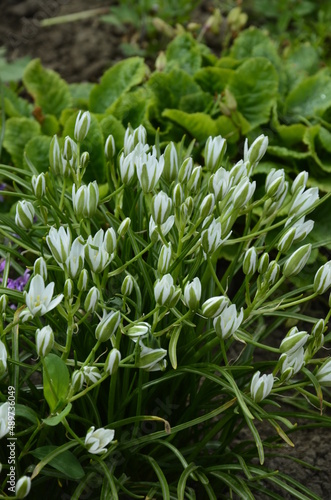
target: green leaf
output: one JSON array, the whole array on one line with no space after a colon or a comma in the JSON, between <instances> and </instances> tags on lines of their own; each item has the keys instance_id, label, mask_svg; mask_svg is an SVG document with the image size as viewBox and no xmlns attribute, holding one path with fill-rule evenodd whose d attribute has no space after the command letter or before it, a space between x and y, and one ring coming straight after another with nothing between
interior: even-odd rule
<instances>
[{"instance_id":1,"label":"green leaf","mask_svg":"<svg viewBox=\"0 0 331 500\"><path fill-rule=\"evenodd\" d=\"M118 120L122 122L125 127L129 124L134 128L136 128L145 121L146 112L148 107L151 94L146 88L139 88L129 93L125 93L119 97L119 98L108 110L108 112L112 113Z\"/></svg>"},{"instance_id":2,"label":"green leaf","mask_svg":"<svg viewBox=\"0 0 331 500\"><path fill-rule=\"evenodd\" d=\"M59 123L57 119L54 115L44 115L42 119L41 126L41 130L43 134L53 137L54 135L58 133L59 129Z\"/></svg>"},{"instance_id":3,"label":"green leaf","mask_svg":"<svg viewBox=\"0 0 331 500\"><path fill-rule=\"evenodd\" d=\"M216 93L219 94L223 92L225 88L228 83L230 78L234 72L232 69L225 68L219 67L207 67L201 69L195 73L194 78L195 80L205 92L208 92L213 95Z\"/></svg>"},{"instance_id":4,"label":"green leaf","mask_svg":"<svg viewBox=\"0 0 331 500\"><path fill-rule=\"evenodd\" d=\"M54 114L58 119L62 110L72 105L72 99L68 85L55 71L43 68L39 59L34 59L29 64L24 72L23 81L28 91L33 97L37 106L40 106L44 114Z\"/></svg>"},{"instance_id":5,"label":"green leaf","mask_svg":"<svg viewBox=\"0 0 331 500\"><path fill-rule=\"evenodd\" d=\"M3 85L2 87L4 94L4 102L5 112L8 117L21 117L19 116L31 117L32 115L33 107L31 103L24 99L20 97L9 87Z\"/></svg>"},{"instance_id":6,"label":"green leaf","mask_svg":"<svg viewBox=\"0 0 331 500\"><path fill-rule=\"evenodd\" d=\"M174 68L179 68L192 75L201 67L202 61L201 51L200 50L199 45L189 33L184 33L186 34L178 35L168 46L166 52L167 63L166 66L166 71L170 71Z\"/></svg>"},{"instance_id":7,"label":"green leaf","mask_svg":"<svg viewBox=\"0 0 331 500\"><path fill-rule=\"evenodd\" d=\"M281 67L281 61L275 45L267 33L251 26L249 29L245 30L236 38L230 51L230 56L236 59L243 59L255 57L263 57L268 59L277 69ZM257 79L259 76L257 73L256 75Z\"/></svg>"},{"instance_id":8,"label":"green leaf","mask_svg":"<svg viewBox=\"0 0 331 500\"><path fill-rule=\"evenodd\" d=\"M277 73L273 65L266 58L253 58L247 60L234 72L229 81L228 88L235 98L238 106L238 110L250 124L252 129L268 121L272 106L276 104L278 89L278 80Z\"/></svg>"},{"instance_id":9,"label":"green leaf","mask_svg":"<svg viewBox=\"0 0 331 500\"><path fill-rule=\"evenodd\" d=\"M16 417L19 417L24 418L30 421L34 424L38 424L38 418L36 413L33 409L21 404L16 404L15 407L15 413Z\"/></svg>"},{"instance_id":10,"label":"green leaf","mask_svg":"<svg viewBox=\"0 0 331 500\"><path fill-rule=\"evenodd\" d=\"M286 125L280 125L277 127L277 131L284 145L289 148L294 145L300 143L303 139L304 134L306 129L305 125L297 123L298 124L293 124L288 126Z\"/></svg>"},{"instance_id":11,"label":"green leaf","mask_svg":"<svg viewBox=\"0 0 331 500\"><path fill-rule=\"evenodd\" d=\"M296 86L288 95L285 102L285 112L289 118L296 119L301 116L308 118L310 118L317 115L320 116L331 106L331 77L327 75L324 71L322 71L315 75L307 78Z\"/></svg>"},{"instance_id":12,"label":"green leaf","mask_svg":"<svg viewBox=\"0 0 331 500\"><path fill-rule=\"evenodd\" d=\"M307 152L302 152L289 149L285 147L275 146L269 146L268 149L268 153L269 153L278 157L282 158L301 159L305 159L309 157L311 153Z\"/></svg>"},{"instance_id":13,"label":"green leaf","mask_svg":"<svg viewBox=\"0 0 331 500\"><path fill-rule=\"evenodd\" d=\"M51 138L47 136L36 136L29 140L26 145L24 151L24 158L23 163L27 168L27 161L25 157L33 164L39 173L47 171L49 166L49 150Z\"/></svg>"},{"instance_id":14,"label":"green leaf","mask_svg":"<svg viewBox=\"0 0 331 500\"><path fill-rule=\"evenodd\" d=\"M0 50L0 70L1 80L4 82L8 82L17 81L21 80L25 68L30 61L30 57L25 57L16 59L12 62L7 62L4 56L5 49L1 47Z\"/></svg>"},{"instance_id":15,"label":"green leaf","mask_svg":"<svg viewBox=\"0 0 331 500\"><path fill-rule=\"evenodd\" d=\"M40 135L40 125L35 120L23 117L15 117L9 118L6 122L5 133L3 144L4 147L10 154L15 165L21 168L23 161L23 153L26 143L33 137Z\"/></svg>"},{"instance_id":16,"label":"green leaf","mask_svg":"<svg viewBox=\"0 0 331 500\"><path fill-rule=\"evenodd\" d=\"M65 450L60 454L52 459L49 463L51 466L62 473L70 479L75 480L80 480L85 474L83 469L80 463L77 458L73 453L68 450ZM59 448L56 446L49 445L38 448L30 453L40 460L42 460Z\"/></svg>"},{"instance_id":17,"label":"green leaf","mask_svg":"<svg viewBox=\"0 0 331 500\"><path fill-rule=\"evenodd\" d=\"M104 182L105 178L105 173L104 138L101 126L96 117L91 112L91 122L89 131L85 139L81 144L81 153L87 151L90 156L89 162L84 177L84 181L87 183L96 180L100 183ZM63 132L63 136L69 136L74 139L74 131L76 119L78 113L73 113L67 120Z\"/></svg>"},{"instance_id":18,"label":"green leaf","mask_svg":"<svg viewBox=\"0 0 331 500\"><path fill-rule=\"evenodd\" d=\"M69 85L69 90L72 97L72 106L76 108L83 109L88 109L89 100L90 94L94 86L94 84L90 82L85 82L81 83L74 83Z\"/></svg>"},{"instance_id":19,"label":"green leaf","mask_svg":"<svg viewBox=\"0 0 331 500\"><path fill-rule=\"evenodd\" d=\"M50 353L44 358L43 373L43 384L44 396L50 408L51 412L54 412L59 403L64 402L67 395L69 384L69 374L67 366L61 358L54 354Z\"/></svg>"},{"instance_id":20,"label":"green leaf","mask_svg":"<svg viewBox=\"0 0 331 500\"><path fill-rule=\"evenodd\" d=\"M163 116L173 121L182 127L188 132L195 138L199 141L205 141L209 136L213 136L217 135L217 129L215 121L208 115L204 113L187 113L174 109L170 109L164 111L162 115Z\"/></svg>"},{"instance_id":21,"label":"green leaf","mask_svg":"<svg viewBox=\"0 0 331 500\"><path fill-rule=\"evenodd\" d=\"M171 334L168 351L170 361L173 368L174 369L178 368L177 367L177 344L179 337L181 329L181 327L178 327L174 329L174 330Z\"/></svg>"},{"instance_id":22,"label":"green leaf","mask_svg":"<svg viewBox=\"0 0 331 500\"><path fill-rule=\"evenodd\" d=\"M109 135L113 135L116 147L118 152L123 146L125 133L125 129L121 122L117 118L112 115L108 115L100 121L100 124L105 141Z\"/></svg>"},{"instance_id":23,"label":"green leaf","mask_svg":"<svg viewBox=\"0 0 331 500\"><path fill-rule=\"evenodd\" d=\"M132 57L118 63L104 73L99 84L95 85L90 94L90 110L96 113L102 113L106 111L109 106L115 102L123 93L127 92L133 87L140 84L143 80L146 74L146 67L143 59L139 57Z\"/></svg>"},{"instance_id":24,"label":"green leaf","mask_svg":"<svg viewBox=\"0 0 331 500\"><path fill-rule=\"evenodd\" d=\"M42 420L42 422L46 425L51 426L55 426L59 424L70 412L72 407L72 405L71 403L67 403L69 404L58 414L54 416L51 416L47 418Z\"/></svg>"}]
</instances>

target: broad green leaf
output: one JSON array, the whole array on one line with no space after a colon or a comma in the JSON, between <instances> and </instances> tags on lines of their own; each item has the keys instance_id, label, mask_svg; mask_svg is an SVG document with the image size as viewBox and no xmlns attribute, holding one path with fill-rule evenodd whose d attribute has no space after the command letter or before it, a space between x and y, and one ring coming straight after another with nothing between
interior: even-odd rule
<instances>
[{"instance_id":1,"label":"broad green leaf","mask_svg":"<svg viewBox=\"0 0 331 500\"><path fill-rule=\"evenodd\" d=\"M174 68L179 68L192 75L201 67L202 61L202 57L200 47L199 45L189 33L184 33L186 34L178 35L168 46L166 52L167 63L166 66L166 71L170 71Z\"/></svg>"},{"instance_id":2,"label":"broad green leaf","mask_svg":"<svg viewBox=\"0 0 331 500\"><path fill-rule=\"evenodd\" d=\"M69 85L69 90L72 97L72 106L76 108L84 109L88 109L89 98L91 91L94 86L94 84L90 82L85 82L81 83L74 83Z\"/></svg>"},{"instance_id":3,"label":"broad green leaf","mask_svg":"<svg viewBox=\"0 0 331 500\"><path fill-rule=\"evenodd\" d=\"M122 122L125 127L129 124L134 128L136 128L144 122L147 109L151 94L146 88L139 88L129 93L125 93L119 97L117 101L108 109L108 112L112 113L118 120Z\"/></svg>"},{"instance_id":4,"label":"broad green leaf","mask_svg":"<svg viewBox=\"0 0 331 500\"><path fill-rule=\"evenodd\" d=\"M243 61L241 60L236 59L232 57L227 56L223 56L216 61L215 66L216 67L218 67L230 69L235 69L241 65Z\"/></svg>"},{"instance_id":5,"label":"broad green leaf","mask_svg":"<svg viewBox=\"0 0 331 500\"><path fill-rule=\"evenodd\" d=\"M14 117L9 119L6 121L5 134L3 144L4 148L9 152L15 165L21 168L23 161L23 153L25 146L29 140L33 137L40 135L40 124L33 119L22 117Z\"/></svg>"},{"instance_id":6,"label":"broad green leaf","mask_svg":"<svg viewBox=\"0 0 331 500\"><path fill-rule=\"evenodd\" d=\"M230 78L234 71L231 69L219 67L207 67L201 69L195 73L194 78L195 80L205 92L208 92L213 95L216 93L219 94L223 92Z\"/></svg>"},{"instance_id":7,"label":"broad green leaf","mask_svg":"<svg viewBox=\"0 0 331 500\"><path fill-rule=\"evenodd\" d=\"M168 73L154 73L148 81L148 86L152 91L156 98L155 103L157 110L161 114L164 109L178 109L179 103L182 97L192 94L195 94L201 92L200 86L195 82L193 78L181 69L175 69Z\"/></svg>"},{"instance_id":8,"label":"broad green leaf","mask_svg":"<svg viewBox=\"0 0 331 500\"><path fill-rule=\"evenodd\" d=\"M54 354L50 353L44 358L43 381L44 396L50 408L51 412L55 411L58 404L64 401L67 395L69 384L69 374L67 366L61 358Z\"/></svg>"},{"instance_id":9,"label":"broad green leaf","mask_svg":"<svg viewBox=\"0 0 331 500\"><path fill-rule=\"evenodd\" d=\"M105 181L105 167L104 144L105 140L103 135L101 126L96 117L91 112L91 123L89 131L85 139L81 144L81 153L87 151L90 156L89 162L84 177L84 181L87 183L96 180L101 183ZM73 113L67 120L63 132L63 137L68 135L72 138L74 138L74 130L77 114L78 113Z\"/></svg>"},{"instance_id":10,"label":"broad green leaf","mask_svg":"<svg viewBox=\"0 0 331 500\"><path fill-rule=\"evenodd\" d=\"M42 420L45 425L51 426L55 426L59 424L70 412L72 407L72 405L70 402L60 413L54 416L51 416L47 418Z\"/></svg>"},{"instance_id":11,"label":"broad green leaf","mask_svg":"<svg viewBox=\"0 0 331 500\"><path fill-rule=\"evenodd\" d=\"M281 61L275 45L267 33L251 26L249 29L245 30L236 38L230 51L230 56L236 59L243 59L255 57L266 57L277 69L281 68ZM256 78L258 78L260 74L256 73Z\"/></svg>"},{"instance_id":12,"label":"broad green leaf","mask_svg":"<svg viewBox=\"0 0 331 500\"><path fill-rule=\"evenodd\" d=\"M306 129L305 125L297 123L292 125L280 125L277 127L277 131L284 145L289 148L294 145L300 143L303 139L304 134Z\"/></svg>"},{"instance_id":13,"label":"broad green leaf","mask_svg":"<svg viewBox=\"0 0 331 500\"><path fill-rule=\"evenodd\" d=\"M312 231L309 236L312 242L316 242L324 241L329 238L331 239L331 219L330 215L331 211L331 199L329 197L320 205L313 211L312 217L315 222L314 227ZM326 246L331 250L331 244Z\"/></svg>"},{"instance_id":14,"label":"broad green leaf","mask_svg":"<svg viewBox=\"0 0 331 500\"><path fill-rule=\"evenodd\" d=\"M233 120L229 117L224 115L216 119L215 124L216 122L217 135L220 135L226 139L228 143L235 143L239 140L240 134L240 126L235 124Z\"/></svg>"},{"instance_id":15,"label":"broad green leaf","mask_svg":"<svg viewBox=\"0 0 331 500\"><path fill-rule=\"evenodd\" d=\"M285 147L275 146L269 146L268 149L268 153L276 156L281 158L285 158L297 159L297 160L301 159L305 159L309 157L311 153L307 152L302 152L289 149Z\"/></svg>"},{"instance_id":16,"label":"broad green leaf","mask_svg":"<svg viewBox=\"0 0 331 500\"><path fill-rule=\"evenodd\" d=\"M45 136L36 136L29 140L26 145L24 149L24 156L23 163L28 169L27 161L31 162L39 173L43 172L47 172L49 165L49 146L50 148L51 137ZM27 160L25 158L26 156Z\"/></svg>"},{"instance_id":17,"label":"broad green leaf","mask_svg":"<svg viewBox=\"0 0 331 500\"><path fill-rule=\"evenodd\" d=\"M3 85L4 99L4 104L6 115L9 117L22 117L20 116L31 117L32 115L33 107L31 103L24 99L18 96L10 87Z\"/></svg>"},{"instance_id":18,"label":"broad green leaf","mask_svg":"<svg viewBox=\"0 0 331 500\"><path fill-rule=\"evenodd\" d=\"M44 114L52 114L59 118L62 110L72 105L72 98L70 93L68 84L53 70L43 68L39 59L34 59L29 64L24 72L23 81L27 90L33 97L37 106L40 106Z\"/></svg>"},{"instance_id":19,"label":"broad green leaf","mask_svg":"<svg viewBox=\"0 0 331 500\"><path fill-rule=\"evenodd\" d=\"M143 59L139 57L132 57L118 63L105 72L101 79L100 84L96 84L91 91L89 104L90 110L96 113L103 113L124 93L129 91L132 87L141 84L146 74L146 67Z\"/></svg>"},{"instance_id":20,"label":"broad green leaf","mask_svg":"<svg viewBox=\"0 0 331 500\"><path fill-rule=\"evenodd\" d=\"M315 75L307 78L297 85L290 93L287 97L285 103L285 113L292 119L302 116L306 118L310 118L317 115L320 116L331 106L331 77L327 75L324 71L322 71Z\"/></svg>"},{"instance_id":21,"label":"broad green leaf","mask_svg":"<svg viewBox=\"0 0 331 500\"><path fill-rule=\"evenodd\" d=\"M214 101L213 97L205 92L200 91L196 93L183 96L180 100L179 105L179 109L190 113L201 112L209 112L207 111L213 107Z\"/></svg>"},{"instance_id":22,"label":"broad green leaf","mask_svg":"<svg viewBox=\"0 0 331 500\"><path fill-rule=\"evenodd\" d=\"M57 119L54 115L46 115L42 117L41 127L42 133L49 136L53 137L54 135L58 133L59 129L59 123Z\"/></svg>"},{"instance_id":23,"label":"broad green leaf","mask_svg":"<svg viewBox=\"0 0 331 500\"><path fill-rule=\"evenodd\" d=\"M124 143L125 129L121 122L117 118L112 115L108 115L100 121L100 124L105 141L109 135L113 135L116 147L118 152L122 148Z\"/></svg>"},{"instance_id":24,"label":"broad green leaf","mask_svg":"<svg viewBox=\"0 0 331 500\"><path fill-rule=\"evenodd\" d=\"M52 459L49 463L52 467L59 471L69 478L73 480L78 480L82 478L85 474L83 469L80 463L77 458L73 453L68 450L65 450L59 455ZM51 445L39 447L30 453L39 460L43 460L48 455L56 450L59 447Z\"/></svg>"},{"instance_id":25,"label":"broad green leaf","mask_svg":"<svg viewBox=\"0 0 331 500\"><path fill-rule=\"evenodd\" d=\"M297 46L291 51L287 55L285 68L287 76L287 85L288 89L292 89L297 84L308 76L317 73L320 67L320 60L318 52L312 45L305 43Z\"/></svg>"},{"instance_id":26,"label":"broad green leaf","mask_svg":"<svg viewBox=\"0 0 331 500\"><path fill-rule=\"evenodd\" d=\"M328 152L331 153L331 134L326 128L321 126L320 129L318 137L319 140L324 149Z\"/></svg>"},{"instance_id":27,"label":"broad green leaf","mask_svg":"<svg viewBox=\"0 0 331 500\"><path fill-rule=\"evenodd\" d=\"M170 109L163 112L163 116L173 121L182 127L188 132L195 138L199 141L205 141L209 136L213 136L217 135L217 129L216 122L208 115L204 113L187 113L174 109Z\"/></svg>"},{"instance_id":28,"label":"broad green leaf","mask_svg":"<svg viewBox=\"0 0 331 500\"><path fill-rule=\"evenodd\" d=\"M25 68L30 61L30 57L24 57L16 59L12 62L7 62L5 55L5 50L2 46L0 49L0 70L1 80L4 82L10 82L17 81L21 80ZM8 34L10 33L8 30Z\"/></svg>"},{"instance_id":29,"label":"broad green leaf","mask_svg":"<svg viewBox=\"0 0 331 500\"><path fill-rule=\"evenodd\" d=\"M272 107L276 102L278 91L278 80L277 73L273 65L266 58L253 58L247 60L234 72L229 81L228 88L235 98L238 106L238 110L250 124L252 129L268 121Z\"/></svg>"},{"instance_id":30,"label":"broad green leaf","mask_svg":"<svg viewBox=\"0 0 331 500\"><path fill-rule=\"evenodd\" d=\"M318 164L320 166L322 166L322 163L318 157L317 153L316 152L315 142L315 138L318 137L320 130L321 126L319 125L314 125L310 127L307 127L303 138L303 142L308 146L308 149L311 155Z\"/></svg>"}]
</instances>

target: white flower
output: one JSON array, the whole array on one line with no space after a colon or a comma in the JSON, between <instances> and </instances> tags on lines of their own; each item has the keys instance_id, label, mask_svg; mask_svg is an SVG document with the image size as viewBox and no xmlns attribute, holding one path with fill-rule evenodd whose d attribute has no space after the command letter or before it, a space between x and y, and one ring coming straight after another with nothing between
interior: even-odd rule
<instances>
[{"instance_id":1,"label":"white flower","mask_svg":"<svg viewBox=\"0 0 331 500\"><path fill-rule=\"evenodd\" d=\"M106 452L107 450L106 446L114 439L115 431L111 429L100 428L96 430L93 425L88 431L85 440L85 445L88 450L90 454L101 454Z\"/></svg>"},{"instance_id":2,"label":"white flower","mask_svg":"<svg viewBox=\"0 0 331 500\"><path fill-rule=\"evenodd\" d=\"M85 366L81 369L83 370L83 374L84 380L87 384L90 382L92 382L92 384L96 383L101 377L101 375L97 367L91 366Z\"/></svg>"},{"instance_id":3,"label":"white flower","mask_svg":"<svg viewBox=\"0 0 331 500\"><path fill-rule=\"evenodd\" d=\"M76 192L76 186L77 185L73 184L72 189L72 200L73 206L75 213L78 217L82 217L91 218L96 212L99 201L99 190L97 182L93 181L87 185L81 185Z\"/></svg>"},{"instance_id":4,"label":"white flower","mask_svg":"<svg viewBox=\"0 0 331 500\"><path fill-rule=\"evenodd\" d=\"M192 310L196 310L198 308L201 297L201 283L199 278L195 277L192 282L188 282L185 287L184 290L184 300L187 306L188 307Z\"/></svg>"},{"instance_id":5,"label":"white flower","mask_svg":"<svg viewBox=\"0 0 331 500\"><path fill-rule=\"evenodd\" d=\"M0 439L4 437L9 431L8 418L9 404L10 403L6 402L0 405Z\"/></svg>"},{"instance_id":6,"label":"white flower","mask_svg":"<svg viewBox=\"0 0 331 500\"><path fill-rule=\"evenodd\" d=\"M299 372L304 364L304 349L305 348L301 347L291 354L286 353L282 354L279 361L280 363L280 367L283 378L288 379L293 375Z\"/></svg>"},{"instance_id":7,"label":"white flower","mask_svg":"<svg viewBox=\"0 0 331 500\"><path fill-rule=\"evenodd\" d=\"M206 230L202 231L201 236L201 242L203 249L207 254L211 254L215 252L222 244L226 240L222 240L221 235L222 237L222 227L220 222L214 219Z\"/></svg>"},{"instance_id":8,"label":"white flower","mask_svg":"<svg viewBox=\"0 0 331 500\"><path fill-rule=\"evenodd\" d=\"M311 207L319 198L319 192L317 187L312 187L314 188L310 188L303 192L302 189L296 192L293 199L289 212L289 217L293 216L297 216L301 214Z\"/></svg>"},{"instance_id":9,"label":"white flower","mask_svg":"<svg viewBox=\"0 0 331 500\"><path fill-rule=\"evenodd\" d=\"M73 242L70 249L69 254L65 262L65 266L67 270L70 277L74 279L79 275L82 270L84 263L84 253L85 245L81 243L80 237L77 237ZM63 268L62 264L59 265Z\"/></svg>"},{"instance_id":10,"label":"white flower","mask_svg":"<svg viewBox=\"0 0 331 500\"><path fill-rule=\"evenodd\" d=\"M139 340L139 344L141 348L140 356L139 360L136 365L138 367L144 369L148 371L158 371L163 370L166 366L166 360L162 359L168 354L166 350L161 348L153 349L148 347L143 344L142 340Z\"/></svg>"},{"instance_id":11,"label":"white flower","mask_svg":"<svg viewBox=\"0 0 331 500\"><path fill-rule=\"evenodd\" d=\"M49 233L46 237L46 241L51 251L53 256L58 263L64 263L68 257L71 245L71 234L69 228L65 230L62 225L58 230L53 227L50 228Z\"/></svg>"},{"instance_id":12,"label":"white flower","mask_svg":"<svg viewBox=\"0 0 331 500\"><path fill-rule=\"evenodd\" d=\"M85 249L85 257L93 272L98 273L102 272L106 266L110 263L114 255L114 254L109 255L105 248L104 241L104 232L101 228L93 237L89 235Z\"/></svg>"},{"instance_id":13,"label":"white flower","mask_svg":"<svg viewBox=\"0 0 331 500\"><path fill-rule=\"evenodd\" d=\"M154 287L154 291L155 301L160 305L166 305L170 307L174 307L178 300L181 293L181 291L175 287L172 276L169 274L167 274L162 277L162 279L158 279L155 283Z\"/></svg>"},{"instance_id":14,"label":"white flower","mask_svg":"<svg viewBox=\"0 0 331 500\"><path fill-rule=\"evenodd\" d=\"M168 217L168 218L162 225L161 223L160 229L162 233L163 237L167 235L171 229L174 223L175 217L172 215ZM156 238L156 242L158 238L161 242L162 240L160 236L157 231L157 226L153 219L152 215L150 218L149 227L149 233L150 239Z\"/></svg>"},{"instance_id":15,"label":"white flower","mask_svg":"<svg viewBox=\"0 0 331 500\"><path fill-rule=\"evenodd\" d=\"M91 122L91 116L89 112L87 111L84 112L80 111L79 112L76 119L74 131L74 135L75 139L79 142L82 142L85 138L89 130Z\"/></svg>"},{"instance_id":16,"label":"white flower","mask_svg":"<svg viewBox=\"0 0 331 500\"><path fill-rule=\"evenodd\" d=\"M216 201L219 201L223 199L229 191L233 184L234 179L231 177L230 172L221 167L210 177L209 184L209 189L214 193Z\"/></svg>"},{"instance_id":17,"label":"white flower","mask_svg":"<svg viewBox=\"0 0 331 500\"><path fill-rule=\"evenodd\" d=\"M262 134L258 137L257 137L248 150L248 139L245 140L244 149L244 161L248 161L250 164L254 165L258 163L264 155L267 149L268 145L268 137Z\"/></svg>"},{"instance_id":18,"label":"white flower","mask_svg":"<svg viewBox=\"0 0 331 500\"><path fill-rule=\"evenodd\" d=\"M23 476L17 481L15 489L16 498L21 499L25 498L29 493L31 488L31 478L28 476Z\"/></svg>"},{"instance_id":19,"label":"white flower","mask_svg":"<svg viewBox=\"0 0 331 500\"><path fill-rule=\"evenodd\" d=\"M260 371L257 371L254 375L252 379L250 389L251 395L255 402L259 402L267 397L271 391L274 383L274 378L272 374L267 375L265 374L260 377Z\"/></svg>"},{"instance_id":20,"label":"white flower","mask_svg":"<svg viewBox=\"0 0 331 500\"><path fill-rule=\"evenodd\" d=\"M50 283L45 287L44 281L41 275L37 275L32 278L30 283L30 287L28 292L25 291L24 294L26 304L30 313L26 310L20 315L23 316L23 321L25 321L32 316L41 316L45 314L53 309L59 305L63 298L63 294L58 295L57 297L52 300L54 289L55 283L53 282Z\"/></svg>"},{"instance_id":21,"label":"white flower","mask_svg":"<svg viewBox=\"0 0 331 500\"><path fill-rule=\"evenodd\" d=\"M225 308L220 315L215 318L213 324L216 331L217 335L223 339L226 339L232 335L237 331L241 324L243 320L243 307L238 314L235 304L231 304L231 305Z\"/></svg>"},{"instance_id":22,"label":"white flower","mask_svg":"<svg viewBox=\"0 0 331 500\"><path fill-rule=\"evenodd\" d=\"M160 225L164 224L167 220L170 214L172 207L172 201L170 197L168 197L166 193L161 190L158 194L153 197L151 210L152 212L152 216L156 224Z\"/></svg>"},{"instance_id":23,"label":"white flower","mask_svg":"<svg viewBox=\"0 0 331 500\"><path fill-rule=\"evenodd\" d=\"M220 135L213 138L211 136L207 139L204 152L205 152L205 164L208 170L215 171L219 165L225 153L227 147L226 140Z\"/></svg>"},{"instance_id":24,"label":"white flower","mask_svg":"<svg viewBox=\"0 0 331 500\"><path fill-rule=\"evenodd\" d=\"M162 174L164 166L164 157L162 154L158 160L155 155L150 153L144 153L137 158L136 162L137 174L140 185L144 193L151 192L155 187L158 181Z\"/></svg>"}]
</instances>

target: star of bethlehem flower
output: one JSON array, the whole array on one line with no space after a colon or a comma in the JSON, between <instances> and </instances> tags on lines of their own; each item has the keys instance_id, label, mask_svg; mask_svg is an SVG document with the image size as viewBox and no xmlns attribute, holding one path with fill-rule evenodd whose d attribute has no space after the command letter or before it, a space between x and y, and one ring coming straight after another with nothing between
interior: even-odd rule
<instances>
[{"instance_id":1,"label":"star of bethlehem flower","mask_svg":"<svg viewBox=\"0 0 331 500\"><path fill-rule=\"evenodd\" d=\"M100 428L96 430L94 426L91 426L86 435L85 440L85 445L89 453L94 454L104 454L107 450L106 446L108 446L110 442L114 440L115 431L111 429Z\"/></svg>"},{"instance_id":2,"label":"star of bethlehem flower","mask_svg":"<svg viewBox=\"0 0 331 500\"><path fill-rule=\"evenodd\" d=\"M53 282L49 283L46 287L43 279L41 275L36 275L31 279L30 287L28 292L24 291L24 296L27 307L21 314L23 321L25 321L35 316L41 316L45 314L53 309L59 305L63 298L63 294L58 295L57 297L52 300L54 289L55 283Z\"/></svg>"}]
</instances>

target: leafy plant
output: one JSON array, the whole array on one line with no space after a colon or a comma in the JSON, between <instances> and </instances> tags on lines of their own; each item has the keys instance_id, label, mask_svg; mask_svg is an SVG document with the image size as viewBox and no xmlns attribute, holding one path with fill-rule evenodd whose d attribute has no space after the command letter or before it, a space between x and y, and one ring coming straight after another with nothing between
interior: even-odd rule
<instances>
[{"instance_id":1,"label":"leafy plant","mask_svg":"<svg viewBox=\"0 0 331 500\"><path fill-rule=\"evenodd\" d=\"M162 144L158 133L152 146L147 141L147 131L143 126L126 128L120 149L110 134L97 157L105 170L97 169L85 145L93 142L99 128L113 127L117 134L122 126L113 118L106 122L87 112L62 112L60 120L67 134L62 142L56 135L51 139L48 159L37 157L38 142L30 142L30 155L25 157L27 168L1 164L0 173L15 189L2 193L15 199L15 213L1 216L0 232L5 240L0 246L3 258L0 359L1 376L0 437L16 435L18 495L32 494L57 498L63 493L75 499L83 494L95 498L226 498L235 494L240 498L253 499L256 492L272 494L272 483L300 499L318 499L315 494L283 473L270 472L264 465L266 449L284 442L291 447L297 416L296 409L283 416L282 402L300 405L300 415L319 425L331 425L315 407L328 408L331 403L323 397L330 380L330 358L320 354L322 346L329 340L327 325L331 312L327 303L318 317L310 306L331 287L331 263L323 261L316 251L323 242L303 243L315 224L304 218L323 203L316 188L307 188L308 173L300 172L290 184L281 169L270 171L263 187L251 179L266 151L269 139L262 134L249 146L245 143L243 160L233 166L225 158L227 143L221 136L207 138L202 167L192 160L193 142L186 148L184 140ZM314 268L314 279L305 286L292 287L293 279L306 268ZM257 427L262 422L275 432L271 439L264 440ZM11 400L16 404L16 428L8 417ZM11 281L14 274L24 275L24 291ZM4 473L8 470L6 446L0 450ZM239 435L245 428L251 437L242 442ZM37 133L30 141L46 139ZM41 174L33 165L36 157Z\"/></svg>"}]
</instances>

